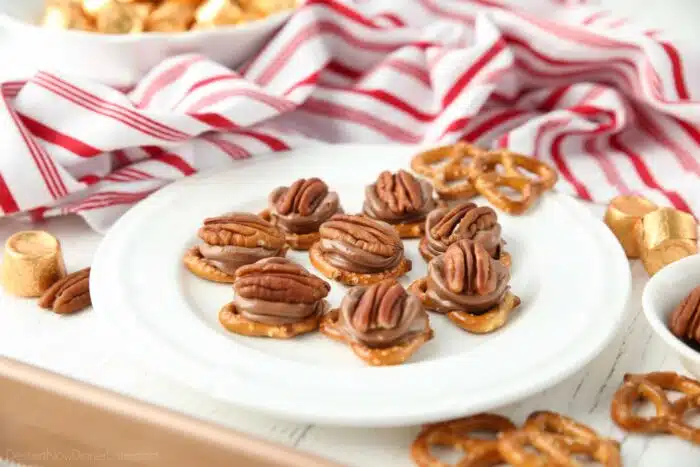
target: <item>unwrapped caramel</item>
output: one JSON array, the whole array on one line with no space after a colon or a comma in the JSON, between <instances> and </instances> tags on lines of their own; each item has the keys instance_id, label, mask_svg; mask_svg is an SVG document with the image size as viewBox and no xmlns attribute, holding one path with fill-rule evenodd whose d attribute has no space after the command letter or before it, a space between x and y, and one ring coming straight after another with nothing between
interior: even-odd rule
<instances>
[{"instance_id":1,"label":"unwrapped caramel","mask_svg":"<svg viewBox=\"0 0 700 467\"><path fill-rule=\"evenodd\" d=\"M42 231L23 231L12 235L5 244L2 267L0 269L0 281L7 292L13 295L24 297L38 297L57 281L66 275L66 271L59 241L49 233Z\"/></svg>"},{"instance_id":2,"label":"unwrapped caramel","mask_svg":"<svg viewBox=\"0 0 700 467\"><path fill-rule=\"evenodd\" d=\"M697 253L697 222L693 216L672 208L664 207L645 214L635 226L635 234L642 262L649 275L653 275L665 266L678 260Z\"/></svg>"},{"instance_id":3,"label":"unwrapped caramel","mask_svg":"<svg viewBox=\"0 0 700 467\"><path fill-rule=\"evenodd\" d=\"M640 196L630 195L623 195L613 198L609 204L604 218L605 222L618 239L628 258L638 258L640 253L635 232L635 226L643 216L657 209L656 205L650 201Z\"/></svg>"}]
</instances>

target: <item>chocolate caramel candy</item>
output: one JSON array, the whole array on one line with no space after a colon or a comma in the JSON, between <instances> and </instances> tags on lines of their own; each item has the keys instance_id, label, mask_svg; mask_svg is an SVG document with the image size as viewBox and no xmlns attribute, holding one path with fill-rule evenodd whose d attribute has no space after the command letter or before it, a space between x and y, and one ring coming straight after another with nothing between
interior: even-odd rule
<instances>
[{"instance_id":1,"label":"chocolate caramel candy","mask_svg":"<svg viewBox=\"0 0 700 467\"><path fill-rule=\"evenodd\" d=\"M422 222L430 211L434 210L437 205L433 197L433 188L429 181L416 179L413 175L401 169L396 173L385 171L381 173L373 184L367 186L365 190L365 199L362 212L369 217L392 224Z\"/></svg>"},{"instance_id":2,"label":"chocolate caramel candy","mask_svg":"<svg viewBox=\"0 0 700 467\"><path fill-rule=\"evenodd\" d=\"M629 258L635 258L639 257L639 247L635 232L635 224L640 221L642 217L658 208L654 203L642 197L633 195L621 195L612 199L609 204L605 214L604 221L615 235Z\"/></svg>"},{"instance_id":3,"label":"chocolate caramel candy","mask_svg":"<svg viewBox=\"0 0 700 467\"><path fill-rule=\"evenodd\" d=\"M329 190L325 182L318 178L298 179L288 187L279 187L272 191L268 198L268 210L271 222L286 232L297 234L306 234L317 232L322 223L328 220L335 214L342 211L337 193Z\"/></svg>"},{"instance_id":4,"label":"chocolate caramel candy","mask_svg":"<svg viewBox=\"0 0 700 467\"><path fill-rule=\"evenodd\" d=\"M672 208L664 207L651 212L643 216L635 226L635 233L640 252L640 257L645 268L649 275L653 275L665 266L680 259L698 253L697 238L697 222L692 215Z\"/></svg>"}]
</instances>

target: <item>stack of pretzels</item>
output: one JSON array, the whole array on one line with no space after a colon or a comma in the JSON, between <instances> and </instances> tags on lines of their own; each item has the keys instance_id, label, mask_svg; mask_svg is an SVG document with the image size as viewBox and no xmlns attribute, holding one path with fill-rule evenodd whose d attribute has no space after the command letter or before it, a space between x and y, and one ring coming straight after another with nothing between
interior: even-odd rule
<instances>
[{"instance_id":1,"label":"stack of pretzels","mask_svg":"<svg viewBox=\"0 0 700 467\"><path fill-rule=\"evenodd\" d=\"M447 200L468 199L480 194L498 209L513 215L520 215L527 211L542 193L553 188L558 178L555 169L542 161L504 149L494 150L487 150L465 143L458 143L450 146L444 146L422 152L412 158L411 167L413 171L431 180L434 187L441 199ZM504 187L516 191L520 196L515 198L502 191Z\"/></svg>"}]
</instances>

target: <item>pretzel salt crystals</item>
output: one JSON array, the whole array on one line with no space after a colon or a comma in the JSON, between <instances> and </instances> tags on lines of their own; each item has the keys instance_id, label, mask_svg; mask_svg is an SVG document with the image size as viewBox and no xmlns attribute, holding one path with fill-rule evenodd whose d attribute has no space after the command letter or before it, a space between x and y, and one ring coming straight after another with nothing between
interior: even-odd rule
<instances>
[{"instance_id":1,"label":"pretzel salt crystals","mask_svg":"<svg viewBox=\"0 0 700 467\"><path fill-rule=\"evenodd\" d=\"M696 428L686 423L684 419L686 412L700 408L700 382L673 372L654 372L647 374L627 374L624 378L624 382L615 394L611 406L611 415L614 422L623 429L631 432L648 433L668 433L700 445L700 428ZM651 417L643 417L636 414L634 410L634 405L643 400L647 400L653 404L656 410L656 415ZM667 395L667 391L673 391L683 393L682 397L674 402L670 401Z\"/></svg>"},{"instance_id":2,"label":"pretzel salt crystals","mask_svg":"<svg viewBox=\"0 0 700 467\"><path fill-rule=\"evenodd\" d=\"M463 467L474 467L498 465L504 461L498 449L498 441L494 438L502 433L508 432L516 429L512 421L502 416L488 413L482 413L467 417L449 421L425 425L411 446L411 454L414 461L419 467L449 467L453 464L443 463L431 453L431 447L438 446L450 448L462 452L463 456L456 465ZM478 432L492 433L495 437L491 440L473 437L473 434Z\"/></svg>"}]
</instances>

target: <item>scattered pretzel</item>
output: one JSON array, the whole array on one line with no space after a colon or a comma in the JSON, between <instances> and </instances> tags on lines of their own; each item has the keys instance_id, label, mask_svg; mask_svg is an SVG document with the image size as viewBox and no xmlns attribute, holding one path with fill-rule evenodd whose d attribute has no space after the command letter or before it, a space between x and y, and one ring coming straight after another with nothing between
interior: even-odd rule
<instances>
[{"instance_id":1,"label":"scattered pretzel","mask_svg":"<svg viewBox=\"0 0 700 467\"><path fill-rule=\"evenodd\" d=\"M527 211L541 193L553 188L557 180L557 174L554 168L539 160L504 149L489 151L464 143L458 143L452 146L443 146L420 153L412 159L411 166L414 171L431 179L436 191L441 198L447 200L468 199L478 194L482 195L497 208L512 215L518 215ZM508 187L520 193L520 199L515 199L505 194L499 187Z\"/></svg>"},{"instance_id":2,"label":"scattered pretzel","mask_svg":"<svg viewBox=\"0 0 700 467\"><path fill-rule=\"evenodd\" d=\"M498 449L498 441L485 439L473 438L472 434L478 432L488 432L496 435L516 429L515 425L509 419L499 415L483 413L455 420L425 425L422 430L412 444L411 449L412 458L419 467L450 467L450 465L442 462L431 454L430 450L432 446L442 446L461 451L464 455L457 465L461 467L476 467L486 465L496 465L503 460Z\"/></svg>"},{"instance_id":3,"label":"scattered pretzel","mask_svg":"<svg viewBox=\"0 0 700 467\"><path fill-rule=\"evenodd\" d=\"M655 372L647 374L627 374L624 378L624 382L615 394L611 406L611 415L614 422L623 429L631 432L646 433L668 433L700 445L700 428L695 428L684 422L686 412L700 408L700 382L672 372ZM642 417L634 413L634 404L645 399L655 405L656 415L652 417ZM674 402L669 401L666 391L675 391L684 394L681 398Z\"/></svg>"}]
</instances>

